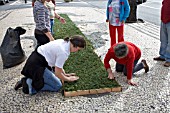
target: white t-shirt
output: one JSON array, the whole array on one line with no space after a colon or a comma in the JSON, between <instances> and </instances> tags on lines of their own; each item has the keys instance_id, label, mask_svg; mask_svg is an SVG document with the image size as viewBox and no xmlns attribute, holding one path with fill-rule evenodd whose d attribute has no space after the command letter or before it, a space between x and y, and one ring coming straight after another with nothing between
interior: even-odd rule
<instances>
[{"instance_id":1,"label":"white t-shirt","mask_svg":"<svg viewBox=\"0 0 170 113\"><path fill-rule=\"evenodd\" d=\"M112 0L111 4L109 6L109 21L111 25L116 26L121 26L122 25L119 19L120 9L120 0Z\"/></svg>"},{"instance_id":2,"label":"white t-shirt","mask_svg":"<svg viewBox=\"0 0 170 113\"><path fill-rule=\"evenodd\" d=\"M48 1L50 2L46 2L46 5L50 12L50 18L53 19L54 19L55 15L55 5L51 2L53 1Z\"/></svg>"},{"instance_id":3,"label":"white t-shirt","mask_svg":"<svg viewBox=\"0 0 170 113\"><path fill-rule=\"evenodd\" d=\"M70 54L70 42L71 41L67 42L62 39L57 39L59 40L55 40L48 43L44 45L39 46L37 50L38 53L45 57L46 61L47 61L49 66L53 67L54 66L61 68L63 68L65 62L68 58Z\"/></svg>"}]
</instances>

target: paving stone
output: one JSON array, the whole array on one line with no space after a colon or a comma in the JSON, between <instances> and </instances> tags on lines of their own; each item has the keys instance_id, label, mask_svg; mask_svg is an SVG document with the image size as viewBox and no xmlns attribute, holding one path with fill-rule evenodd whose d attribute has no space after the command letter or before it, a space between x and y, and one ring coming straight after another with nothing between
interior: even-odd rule
<instances>
[{"instance_id":1,"label":"paving stone","mask_svg":"<svg viewBox=\"0 0 170 113\"><path fill-rule=\"evenodd\" d=\"M126 77L121 73L115 73L116 79L122 86L122 92L113 92L105 94L99 95L92 95L73 97L66 98L62 96L61 92L56 93L54 92L42 92L32 96L23 94L21 90L15 91L13 88L16 82L22 78L20 72L25 62L19 65L12 68L3 70L2 67L2 60L0 57L0 74L1 72L0 81L0 103L0 112L5 113L11 112L16 113L44 113L48 112L55 113L98 113L136 113L140 112L145 113L170 113L170 72L169 68L162 67L163 62L159 62L153 61L153 57L158 56L160 42L159 39L159 27L147 22L143 24L125 24L125 40L130 41L134 43L140 47L142 51L142 58L146 59L150 67L150 73L145 74L143 69L137 73L133 80L138 83L138 87L129 86L126 82ZM57 0L57 12L62 13L66 13L72 20L89 39L93 42L95 49L94 51L100 56L102 61L110 45L109 40L108 26L105 22L105 9L98 10L97 8L93 7L85 2L76 0L73 2L67 4L62 2L61 0ZM2 42L5 33L7 28L10 27L22 26L28 31L22 36L21 41L22 46L27 56L33 51L35 46L34 32L34 24L32 12L31 2L29 0L28 4L25 4L18 2L18 6L22 5L21 9L14 9L11 11L7 11L11 13L0 21L1 28L0 33L0 41ZM115 61L111 61L112 69L114 70ZM27 5L27 8L24 8L24 5ZM23 19L17 19L21 17Z\"/></svg>"}]
</instances>

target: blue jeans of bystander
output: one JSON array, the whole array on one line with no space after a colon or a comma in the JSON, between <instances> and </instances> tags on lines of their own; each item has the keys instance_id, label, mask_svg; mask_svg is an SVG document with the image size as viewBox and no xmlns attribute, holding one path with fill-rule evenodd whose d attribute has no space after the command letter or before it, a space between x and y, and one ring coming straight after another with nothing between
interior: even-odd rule
<instances>
[{"instance_id":1,"label":"blue jeans of bystander","mask_svg":"<svg viewBox=\"0 0 170 113\"><path fill-rule=\"evenodd\" d=\"M170 22L165 24L162 22L161 21L160 35L160 40L161 44L160 45L160 49L159 53L161 58L163 58L168 62L170 62Z\"/></svg>"},{"instance_id":2,"label":"blue jeans of bystander","mask_svg":"<svg viewBox=\"0 0 170 113\"><path fill-rule=\"evenodd\" d=\"M51 28L51 32L52 36L54 33L53 29L54 23L54 19L50 19Z\"/></svg>"}]
</instances>

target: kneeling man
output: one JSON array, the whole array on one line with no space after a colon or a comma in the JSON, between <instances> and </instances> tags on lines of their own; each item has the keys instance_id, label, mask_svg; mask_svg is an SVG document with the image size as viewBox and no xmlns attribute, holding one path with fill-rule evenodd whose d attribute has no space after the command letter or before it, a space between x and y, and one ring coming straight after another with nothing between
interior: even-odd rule
<instances>
[{"instance_id":1,"label":"kneeling man","mask_svg":"<svg viewBox=\"0 0 170 113\"><path fill-rule=\"evenodd\" d=\"M134 73L142 69L144 69L146 74L149 70L149 68L146 62L146 60L142 60L139 64L138 61L141 56L141 50L134 44L130 42L120 42L118 43L113 45L108 51L105 57L104 62L105 67L107 70L108 74L108 78L110 79L114 79L114 74L113 74L109 63L110 59L114 59L116 62L116 71L121 72L123 72L127 77L127 83L130 85L136 85L138 84L134 83L131 81L133 73Z\"/></svg>"}]
</instances>

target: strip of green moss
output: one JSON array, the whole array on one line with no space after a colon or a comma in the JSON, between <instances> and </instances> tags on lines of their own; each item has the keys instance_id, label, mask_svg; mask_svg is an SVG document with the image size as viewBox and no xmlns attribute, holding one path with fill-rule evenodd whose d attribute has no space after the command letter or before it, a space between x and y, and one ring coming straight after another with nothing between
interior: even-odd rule
<instances>
[{"instance_id":1,"label":"strip of green moss","mask_svg":"<svg viewBox=\"0 0 170 113\"><path fill-rule=\"evenodd\" d=\"M66 62L64 68L67 74L72 72L76 73L76 75L80 77L78 81L74 82L65 82L63 89L66 91L86 90L90 89L109 88L121 86L114 80L110 80L106 77L108 76L106 71L102 62L94 52L94 49L90 41L87 40L87 37L86 40L87 44L86 49L76 53L71 53L70 57L69 58ZM75 35L82 35L85 37L84 35L69 18L67 15L63 14L60 15L65 18L67 23L66 24L62 24L57 20L55 20L55 25L54 30L55 34L54 35L55 39L63 38L68 37Z\"/></svg>"}]
</instances>

